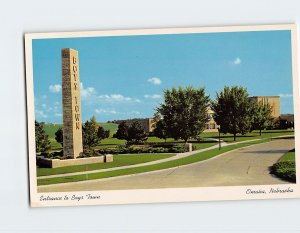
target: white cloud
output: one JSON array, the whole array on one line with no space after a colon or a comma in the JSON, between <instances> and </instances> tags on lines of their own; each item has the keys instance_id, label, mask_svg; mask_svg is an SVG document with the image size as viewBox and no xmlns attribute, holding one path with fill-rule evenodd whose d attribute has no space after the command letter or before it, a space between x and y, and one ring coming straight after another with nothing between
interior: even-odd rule
<instances>
[{"instance_id":1,"label":"white cloud","mask_svg":"<svg viewBox=\"0 0 300 233\"><path fill-rule=\"evenodd\" d=\"M121 94L109 94L111 95L106 94L104 95L100 95L99 94L98 99L107 101L108 102L134 102L139 103L142 102L138 99L124 96Z\"/></svg>"},{"instance_id":2,"label":"white cloud","mask_svg":"<svg viewBox=\"0 0 300 233\"><path fill-rule=\"evenodd\" d=\"M147 81L155 85L160 85L162 82L159 78L155 77L151 77L153 78L149 78Z\"/></svg>"},{"instance_id":3,"label":"white cloud","mask_svg":"<svg viewBox=\"0 0 300 233\"><path fill-rule=\"evenodd\" d=\"M101 109L96 109L95 112L99 114L103 114L101 113L106 114L113 114L113 115L118 113L114 110L109 109L105 109L99 108Z\"/></svg>"},{"instance_id":4,"label":"white cloud","mask_svg":"<svg viewBox=\"0 0 300 233\"><path fill-rule=\"evenodd\" d=\"M50 92L56 93L60 92L62 87L61 86L60 84L53 84L55 85L50 85L49 88Z\"/></svg>"},{"instance_id":5,"label":"white cloud","mask_svg":"<svg viewBox=\"0 0 300 233\"><path fill-rule=\"evenodd\" d=\"M150 95L146 94L145 96L144 94L144 98L149 99L160 99L161 97L161 95L157 94Z\"/></svg>"},{"instance_id":6,"label":"white cloud","mask_svg":"<svg viewBox=\"0 0 300 233\"><path fill-rule=\"evenodd\" d=\"M129 115L138 115L142 114L138 111L132 111L127 114Z\"/></svg>"},{"instance_id":7,"label":"white cloud","mask_svg":"<svg viewBox=\"0 0 300 233\"><path fill-rule=\"evenodd\" d=\"M293 97L293 94L279 94L280 97L285 98L289 98Z\"/></svg>"},{"instance_id":8,"label":"white cloud","mask_svg":"<svg viewBox=\"0 0 300 233\"><path fill-rule=\"evenodd\" d=\"M89 87L85 88L82 82L81 84L81 96L83 100L87 100L91 103L98 103L98 101L103 101L111 103L119 103L123 102L130 103L139 103L142 101L138 99L126 96L119 94L114 93L112 94L105 94L99 95L94 87Z\"/></svg>"},{"instance_id":9,"label":"white cloud","mask_svg":"<svg viewBox=\"0 0 300 233\"><path fill-rule=\"evenodd\" d=\"M55 116L60 117L63 115L60 113L55 113Z\"/></svg>"},{"instance_id":10,"label":"white cloud","mask_svg":"<svg viewBox=\"0 0 300 233\"><path fill-rule=\"evenodd\" d=\"M234 65L238 65L242 63L242 60L238 57L236 58L232 61L230 63Z\"/></svg>"},{"instance_id":11,"label":"white cloud","mask_svg":"<svg viewBox=\"0 0 300 233\"><path fill-rule=\"evenodd\" d=\"M46 118L49 116L45 114L43 110L36 110L35 112L37 116L37 117Z\"/></svg>"},{"instance_id":12,"label":"white cloud","mask_svg":"<svg viewBox=\"0 0 300 233\"><path fill-rule=\"evenodd\" d=\"M94 87L90 87L84 88L83 83L80 83L80 87L81 91L79 92L81 92L81 96L85 98L86 97L93 96L91 95L96 95L96 92Z\"/></svg>"}]
</instances>

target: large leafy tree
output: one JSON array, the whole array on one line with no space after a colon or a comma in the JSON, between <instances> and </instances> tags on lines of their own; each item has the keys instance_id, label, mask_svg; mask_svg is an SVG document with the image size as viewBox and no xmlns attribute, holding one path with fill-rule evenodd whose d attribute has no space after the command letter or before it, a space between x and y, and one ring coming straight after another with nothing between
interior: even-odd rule
<instances>
[{"instance_id":1,"label":"large leafy tree","mask_svg":"<svg viewBox=\"0 0 300 233\"><path fill-rule=\"evenodd\" d=\"M63 146L63 130L64 129L60 128L55 132L55 140Z\"/></svg>"},{"instance_id":2,"label":"large leafy tree","mask_svg":"<svg viewBox=\"0 0 300 233\"><path fill-rule=\"evenodd\" d=\"M91 118L90 120L85 122L82 127L83 133L83 144L84 148L89 148L93 147L97 145L99 141L99 139L97 135L97 124L95 124L95 119Z\"/></svg>"},{"instance_id":3,"label":"large leafy tree","mask_svg":"<svg viewBox=\"0 0 300 233\"><path fill-rule=\"evenodd\" d=\"M248 93L246 89L240 86L233 86L231 87L225 86L223 90L217 93L216 100L212 102L212 108L214 112L213 118L220 127L220 133L230 133L234 135L234 141L236 141L236 134L241 133L239 134L244 134L250 131L253 122L252 109L250 102L248 98Z\"/></svg>"},{"instance_id":4,"label":"large leafy tree","mask_svg":"<svg viewBox=\"0 0 300 233\"><path fill-rule=\"evenodd\" d=\"M51 143L44 129L44 123L42 122L35 121L35 134L36 148L36 152L48 152L51 146Z\"/></svg>"},{"instance_id":5,"label":"large leafy tree","mask_svg":"<svg viewBox=\"0 0 300 233\"><path fill-rule=\"evenodd\" d=\"M208 120L207 110L209 105L209 97L205 95L205 90L202 88L197 89L193 87L189 86L185 88L181 87L177 88L173 88L169 90L164 90L164 101L157 109L156 115L160 117L163 121L166 127L167 135L176 139L183 139L186 143L189 138L194 138L198 136L205 129L205 125Z\"/></svg>"},{"instance_id":6,"label":"large leafy tree","mask_svg":"<svg viewBox=\"0 0 300 233\"><path fill-rule=\"evenodd\" d=\"M271 106L267 103L268 104L264 104L260 102L259 103L252 101L253 111L253 128L256 129L260 130L260 134L261 136L261 131L269 126L272 126L274 122L274 119L272 115L272 106Z\"/></svg>"}]
</instances>

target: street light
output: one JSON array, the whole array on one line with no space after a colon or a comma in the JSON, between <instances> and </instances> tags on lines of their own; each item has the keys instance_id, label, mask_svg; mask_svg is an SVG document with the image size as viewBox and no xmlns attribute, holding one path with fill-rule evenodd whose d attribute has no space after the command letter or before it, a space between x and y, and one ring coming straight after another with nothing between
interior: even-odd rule
<instances>
[{"instance_id":1,"label":"street light","mask_svg":"<svg viewBox=\"0 0 300 233\"><path fill-rule=\"evenodd\" d=\"M221 150L221 146L220 133L220 126L218 126L217 129L218 129L219 137L219 150Z\"/></svg>"}]
</instances>

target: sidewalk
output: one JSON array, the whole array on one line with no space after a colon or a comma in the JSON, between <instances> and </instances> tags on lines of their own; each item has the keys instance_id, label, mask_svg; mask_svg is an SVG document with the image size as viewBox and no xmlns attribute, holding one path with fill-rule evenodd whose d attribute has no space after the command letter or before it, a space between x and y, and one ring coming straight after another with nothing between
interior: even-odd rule
<instances>
[{"instance_id":1,"label":"sidewalk","mask_svg":"<svg viewBox=\"0 0 300 233\"><path fill-rule=\"evenodd\" d=\"M164 159L157 160L149 162L132 165L122 166L104 169L93 170L89 171L78 172L61 174L54 175L42 176L37 177L37 179L42 179L59 177L63 177L77 175L86 174L90 174L94 173L111 171L116 170L130 168L138 167L156 164L165 162L175 160L189 156L194 155L194 154L206 151L213 149L218 148L219 145L218 144L213 146L199 150L197 150L190 152L179 153L174 156ZM228 144L222 141L221 146L225 146Z\"/></svg>"}]
</instances>

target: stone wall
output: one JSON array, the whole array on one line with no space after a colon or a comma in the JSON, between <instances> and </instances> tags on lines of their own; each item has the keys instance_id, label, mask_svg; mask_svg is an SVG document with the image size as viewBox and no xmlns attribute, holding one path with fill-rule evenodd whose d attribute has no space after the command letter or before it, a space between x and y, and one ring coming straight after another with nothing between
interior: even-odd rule
<instances>
[{"instance_id":1,"label":"stone wall","mask_svg":"<svg viewBox=\"0 0 300 233\"><path fill-rule=\"evenodd\" d=\"M37 165L41 167L54 168L61 167L78 165L91 164L97 163L112 162L113 160L112 156L109 156L109 158L107 160L103 154L103 156L95 157L82 158L72 159L67 159L63 160L57 159L48 159L41 156L37 158Z\"/></svg>"}]
</instances>

